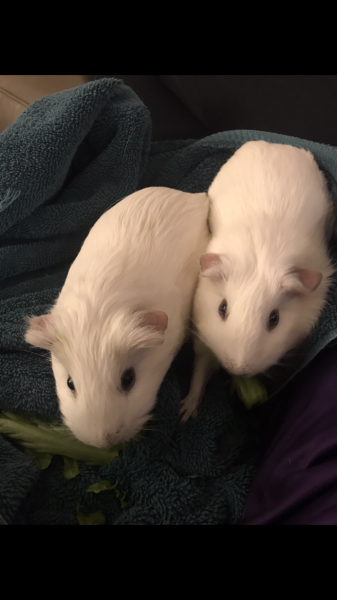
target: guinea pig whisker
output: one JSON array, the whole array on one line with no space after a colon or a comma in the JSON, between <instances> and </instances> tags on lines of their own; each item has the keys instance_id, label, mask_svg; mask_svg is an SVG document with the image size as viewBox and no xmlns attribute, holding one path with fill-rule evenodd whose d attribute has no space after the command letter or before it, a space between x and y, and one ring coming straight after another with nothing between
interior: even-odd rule
<instances>
[{"instance_id":1,"label":"guinea pig whisker","mask_svg":"<svg viewBox=\"0 0 337 600\"><path fill-rule=\"evenodd\" d=\"M147 432L159 432L160 430L160 429L152 427L148 427L150 428L142 428L142 431Z\"/></svg>"},{"instance_id":2,"label":"guinea pig whisker","mask_svg":"<svg viewBox=\"0 0 337 600\"><path fill-rule=\"evenodd\" d=\"M48 361L51 360L49 355L46 354L41 352L41 353L37 351L31 351L23 349L20 351L27 353L31 356L38 356L42 358L43 358Z\"/></svg>"},{"instance_id":3,"label":"guinea pig whisker","mask_svg":"<svg viewBox=\"0 0 337 600\"><path fill-rule=\"evenodd\" d=\"M199 333L196 329L191 329L190 332L194 338L195 339L201 341L201 337Z\"/></svg>"},{"instance_id":4,"label":"guinea pig whisker","mask_svg":"<svg viewBox=\"0 0 337 600\"><path fill-rule=\"evenodd\" d=\"M326 306L330 307L331 308L335 306L335 302L330 298L327 298L326 302Z\"/></svg>"},{"instance_id":5,"label":"guinea pig whisker","mask_svg":"<svg viewBox=\"0 0 337 600\"><path fill-rule=\"evenodd\" d=\"M142 427L141 431L154 431L155 429L156 428L152 425L155 425L155 421L153 422L149 421Z\"/></svg>"},{"instance_id":6,"label":"guinea pig whisker","mask_svg":"<svg viewBox=\"0 0 337 600\"><path fill-rule=\"evenodd\" d=\"M265 371L263 371L262 374L264 376L268 379L272 381L276 380L275 379L275 377L267 370Z\"/></svg>"}]
</instances>

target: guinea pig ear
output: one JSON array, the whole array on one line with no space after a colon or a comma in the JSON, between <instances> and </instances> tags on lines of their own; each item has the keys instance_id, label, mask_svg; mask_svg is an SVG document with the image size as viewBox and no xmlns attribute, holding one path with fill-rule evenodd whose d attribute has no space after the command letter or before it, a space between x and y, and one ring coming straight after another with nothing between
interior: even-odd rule
<instances>
[{"instance_id":1,"label":"guinea pig ear","mask_svg":"<svg viewBox=\"0 0 337 600\"><path fill-rule=\"evenodd\" d=\"M50 350L52 346L56 340L55 330L52 324L52 318L50 314L30 318L29 321L29 326L26 332L25 337L26 342L37 347L45 349Z\"/></svg>"},{"instance_id":2,"label":"guinea pig ear","mask_svg":"<svg viewBox=\"0 0 337 600\"><path fill-rule=\"evenodd\" d=\"M164 342L164 334L168 325L168 315L162 311L150 311L140 313L140 323L135 333L135 337L132 344L134 348L148 348L160 345Z\"/></svg>"},{"instance_id":3,"label":"guinea pig ear","mask_svg":"<svg viewBox=\"0 0 337 600\"><path fill-rule=\"evenodd\" d=\"M165 312L161 311L152 311L143 314L142 321L144 325L152 327L155 330L159 332L164 333L167 328L168 324L168 316Z\"/></svg>"},{"instance_id":4,"label":"guinea pig ear","mask_svg":"<svg viewBox=\"0 0 337 600\"><path fill-rule=\"evenodd\" d=\"M201 256L200 260L201 274L204 277L208 277L214 280L218 281L222 279L227 279L228 273L226 266L227 266L227 258L223 255L212 253L208 253Z\"/></svg>"},{"instance_id":5,"label":"guinea pig ear","mask_svg":"<svg viewBox=\"0 0 337 600\"><path fill-rule=\"evenodd\" d=\"M297 269L286 275L282 282L282 289L288 292L298 294L309 294L316 290L320 284L322 280L322 273L306 269Z\"/></svg>"}]
</instances>

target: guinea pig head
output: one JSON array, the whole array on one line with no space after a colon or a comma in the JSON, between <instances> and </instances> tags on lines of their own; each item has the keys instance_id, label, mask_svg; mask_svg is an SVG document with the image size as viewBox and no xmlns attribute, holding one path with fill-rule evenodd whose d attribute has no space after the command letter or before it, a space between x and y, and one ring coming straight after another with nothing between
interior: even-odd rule
<instances>
[{"instance_id":1,"label":"guinea pig head","mask_svg":"<svg viewBox=\"0 0 337 600\"><path fill-rule=\"evenodd\" d=\"M61 411L65 423L79 440L97 447L106 448L130 439L141 429L151 416L159 387L165 374L163 364L164 343L168 320L166 313L161 311L129 310L116 312L103 320L98 313L91 311L81 311L79 306L70 310L70 306L60 309L56 306L51 313L31 319L25 338L28 343L47 349L51 352L52 364Z\"/></svg>"},{"instance_id":2,"label":"guinea pig head","mask_svg":"<svg viewBox=\"0 0 337 600\"><path fill-rule=\"evenodd\" d=\"M248 260L235 262L228 256L210 253L201 257L201 274L194 301L194 318L200 338L213 352L224 367L233 374L251 376L261 373L279 362L281 358L307 335L315 322L323 304L324 296L320 290L322 283L322 274L309 269L290 267L286 269L272 266L267 262L263 264Z\"/></svg>"}]
</instances>

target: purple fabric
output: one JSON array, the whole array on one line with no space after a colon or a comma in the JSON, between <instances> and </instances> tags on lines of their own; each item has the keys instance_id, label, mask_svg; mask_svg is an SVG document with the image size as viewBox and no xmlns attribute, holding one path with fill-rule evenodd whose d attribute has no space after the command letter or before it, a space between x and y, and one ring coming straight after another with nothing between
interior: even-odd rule
<instances>
[{"instance_id":1,"label":"purple fabric","mask_svg":"<svg viewBox=\"0 0 337 600\"><path fill-rule=\"evenodd\" d=\"M337 525L337 347L323 350L316 358L280 395L266 419L266 451L261 465L251 487L245 508L242 525L265 525L269 524L288 525Z\"/></svg>"}]
</instances>

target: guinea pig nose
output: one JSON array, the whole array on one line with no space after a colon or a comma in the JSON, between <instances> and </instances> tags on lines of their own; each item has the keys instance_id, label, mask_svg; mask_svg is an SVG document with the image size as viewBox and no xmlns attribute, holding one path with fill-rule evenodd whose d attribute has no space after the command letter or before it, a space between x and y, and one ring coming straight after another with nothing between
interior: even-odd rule
<instances>
[{"instance_id":1,"label":"guinea pig nose","mask_svg":"<svg viewBox=\"0 0 337 600\"><path fill-rule=\"evenodd\" d=\"M240 376L245 376L249 374L249 368L244 365L236 363L233 362L235 361L231 361L228 365L229 370L235 375Z\"/></svg>"}]
</instances>

